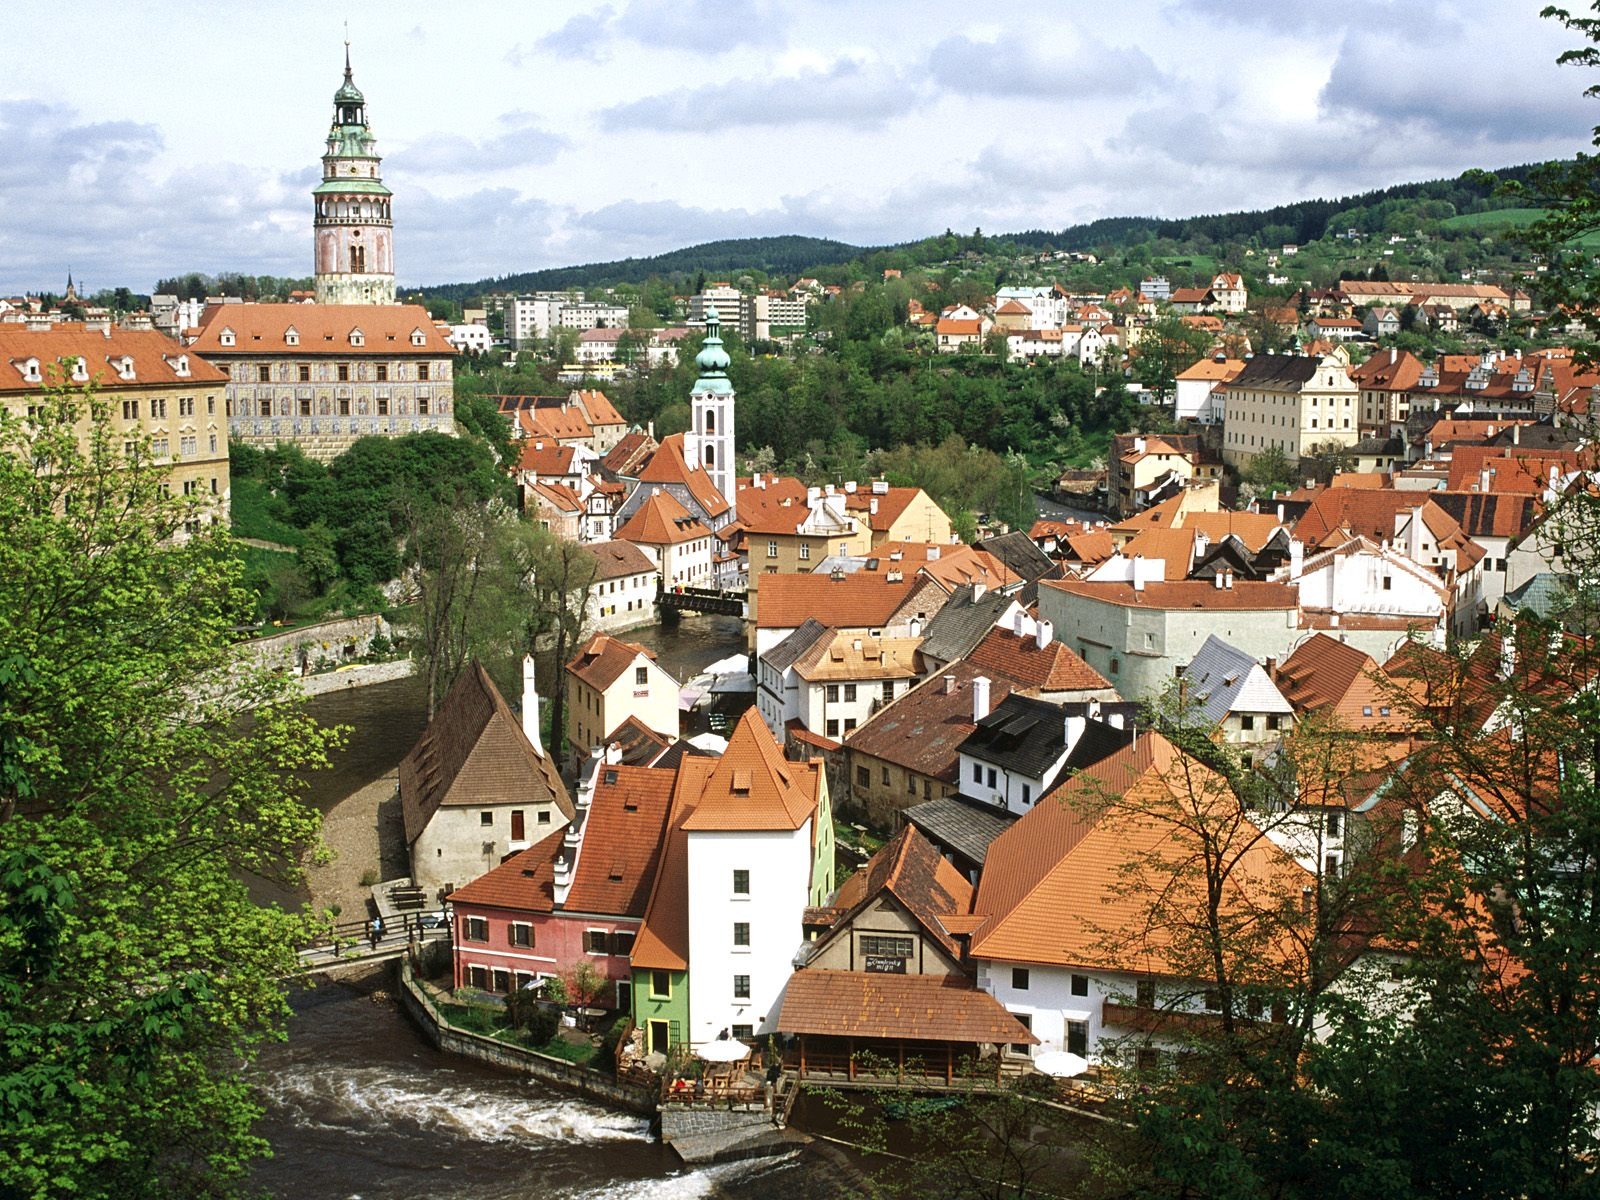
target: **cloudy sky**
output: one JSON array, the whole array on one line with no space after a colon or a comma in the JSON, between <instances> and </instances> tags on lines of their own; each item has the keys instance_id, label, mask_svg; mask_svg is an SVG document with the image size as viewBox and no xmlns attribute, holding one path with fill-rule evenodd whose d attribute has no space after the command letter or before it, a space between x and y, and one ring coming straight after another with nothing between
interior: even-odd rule
<instances>
[{"instance_id":1,"label":"cloudy sky","mask_svg":"<svg viewBox=\"0 0 1600 1200\"><path fill-rule=\"evenodd\" d=\"M160 8L117 0L11 6L0 94L0 292L60 286L68 268L90 287L149 289L158 276L188 270L310 274L310 190L342 70L343 18L395 201L397 269L408 286L657 252L721 237L800 233L876 245L944 230L1056 228L1102 216L1227 211L1575 153L1586 146L1600 106L1580 96L1592 79L1553 60L1576 39L1537 13L1545 0L1146 0L975 5L963 0L617 0L599 3L268 2Z\"/></svg>"}]
</instances>

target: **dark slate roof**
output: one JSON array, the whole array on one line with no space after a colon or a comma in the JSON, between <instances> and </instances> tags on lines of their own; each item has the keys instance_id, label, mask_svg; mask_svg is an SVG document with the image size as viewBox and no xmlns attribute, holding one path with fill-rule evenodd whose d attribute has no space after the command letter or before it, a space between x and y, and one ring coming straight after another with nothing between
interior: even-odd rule
<instances>
[{"instance_id":1,"label":"dark slate roof","mask_svg":"<svg viewBox=\"0 0 1600 1200\"><path fill-rule=\"evenodd\" d=\"M939 850L908 824L839 888L832 904L841 911L830 933L818 940L813 953L849 927L857 916L881 904L879 897L888 892L952 958L961 959L961 948L940 922L939 918L967 914L971 909L972 889L967 879L940 855Z\"/></svg>"},{"instance_id":2,"label":"dark slate roof","mask_svg":"<svg viewBox=\"0 0 1600 1200\"><path fill-rule=\"evenodd\" d=\"M1541 422L1501 429L1485 443L1498 448L1513 447L1521 449L1577 449L1581 440L1573 430Z\"/></svg>"},{"instance_id":3,"label":"dark slate roof","mask_svg":"<svg viewBox=\"0 0 1600 1200\"><path fill-rule=\"evenodd\" d=\"M989 845L1017 818L993 808L956 796L930 800L903 810L904 817L932 842L950 850L976 864L983 864Z\"/></svg>"},{"instance_id":4,"label":"dark slate roof","mask_svg":"<svg viewBox=\"0 0 1600 1200\"><path fill-rule=\"evenodd\" d=\"M1135 702L1102 705L1102 718L1116 712L1121 714L1122 726L1117 726L1104 719L1090 719L1057 779L1058 787L1074 774L1090 767L1132 744L1136 736L1135 723L1139 707Z\"/></svg>"},{"instance_id":5,"label":"dark slate roof","mask_svg":"<svg viewBox=\"0 0 1600 1200\"><path fill-rule=\"evenodd\" d=\"M1360 440L1350 449L1351 453L1358 455L1385 455L1402 456L1405 452L1405 442L1403 438L1397 437L1368 436Z\"/></svg>"},{"instance_id":6,"label":"dark slate roof","mask_svg":"<svg viewBox=\"0 0 1600 1200\"><path fill-rule=\"evenodd\" d=\"M1013 693L1000 702L977 726L958 749L960 753L1036 778L1042 778L1050 767L1060 759L1066 750L1065 711L1062 706Z\"/></svg>"},{"instance_id":7,"label":"dark slate roof","mask_svg":"<svg viewBox=\"0 0 1600 1200\"><path fill-rule=\"evenodd\" d=\"M1258 354L1247 361L1244 370L1226 385L1230 389L1301 387L1312 378L1320 365L1320 359L1308 356L1292 355Z\"/></svg>"},{"instance_id":8,"label":"dark slate roof","mask_svg":"<svg viewBox=\"0 0 1600 1200\"><path fill-rule=\"evenodd\" d=\"M651 766L661 769L676 770L684 758L710 758L714 755L684 739L679 739L664 751Z\"/></svg>"},{"instance_id":9,"label":"dark slate roof","mask_svg":"<svg viewBox=\"0 0 1600 1200\"><path fill-rule=\"evenodd\" d=\"M989 552L1002 561L1009 569L1029 583L1035 582L1041 578L1061 578L1061 567L1040 549L1025 530L1015 530L1007 533L982 540L975 544L975 548Z\"/></svg>"},{"instance_id":10,"label":"dark slate roof","mask_svg":"<svg viewBox=\"0 0 1600 1200\"><path fill-rule=\"evenodd\" d=\"M940 611L928 622L920 649L922 653L943 662L951 662L964 658L988 633L1016 598L989 590L975 601L973 585L964 585L956 588Z\"/></svg>"},{"instance_id":11,"label":"dark slate roof","mask_svg":"<svg viewBox=\"0 0 1600 1200\"><path fill-rule=\"evenodd\" d=\"M829 628L814 618L808 618L801 625L765 654L764 660L768 665L781 672L794 665L797 660L830 632Z\"/></svg>"}]
</instances>

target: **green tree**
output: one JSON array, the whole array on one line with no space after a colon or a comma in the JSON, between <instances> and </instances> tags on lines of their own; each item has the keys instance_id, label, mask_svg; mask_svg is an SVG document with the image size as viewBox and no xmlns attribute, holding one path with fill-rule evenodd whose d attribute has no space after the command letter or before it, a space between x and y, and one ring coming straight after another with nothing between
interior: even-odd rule
<instances>
[{"instance_id":1,"label":"green tree","mask_svg":"<svg viewBox=\"0 0 1600 1200\"><path fill-rule=\"evenodd\" d=\"M338 573L338 561L334 534L325 523L315 522L305 530L302 542L297 552L298 566L308 585L317 593L324 593L333 585Z\"/></svg>"},{"instance_id":2,"label":"green tree","mask_svg":"<svg viewBox=\"0 0 1600 1200\"><path fill-rule=\"evenodd\" d=\"M1253 497L1269 497L1279 492L1288 492L1294 488L1295 472L1281 448L1273 446L1254 454L1241 472L1241 480L1249 489Z\"/></svg>"},{"instance_id":3,"label":"green tree","mask_svg":"<svg viewBox=\"0 0 1600 1200\"><path fill-rule=\"evenodd\" d=\"M278 1034L287 1012L282 981L297 970L295 946L310 931L308 918L252 903L243 880L262 875L292 883L319 826L315 811L299 802L303 775L335 742L287 699L284 681L250 671L230 646L231 631L251 614L236 554L217 526L185 539L179 533L198 513L190 498L166 495L165 474L140 442L128 455L98 396L57 386L27 420L0 413L0 418L0 805L0 1194L22 1197L153 1197L242 1195L250 1161L267 1149L250 1130L259 1110L244 1071L264 1042Z\"/></svg>"},{"instance_id":4,"label":"green tree","mask_svg":"<svg viewBox=\"0 0 1600 1200\"><path fill-rule=\"evenodd\" d=\"M1137 343L1130 352L1136 377L1142 385L1164 400L1171 396L1176 375L1206 356L1211 344L1211 334L1188 325L1175 315L1168 315L1151 322L1141 334Z\"/></svg>"}]
</instances>

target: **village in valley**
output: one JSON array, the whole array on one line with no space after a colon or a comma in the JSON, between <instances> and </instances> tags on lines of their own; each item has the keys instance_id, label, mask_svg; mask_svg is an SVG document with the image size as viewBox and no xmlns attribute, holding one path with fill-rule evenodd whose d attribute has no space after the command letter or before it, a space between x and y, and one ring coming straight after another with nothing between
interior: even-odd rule
<instances>
[{"instance_id":1,"label":"village in valley","mask_svg":"<svg viewBox=\"0 0 1600 1200\"><path fill-rule=\"evenodd\" d=\"M79 292L0 298L0 398L13 421L37 421L46 396L91 394L107 437L161 470L161 497L187 505L171 541L232 537L256 619L235 629L249 661L306 695L406 686L408 716L362 789L325 807L332 855L309 856L302 982L366 974L434 1049L637 1115L688 1165L793 1154L824 1128L869 1164L907 1127L932 1144L984 1105L1023 1104L1015 1129L983 1121L982 1144L1029 1165L1008 1196L1093 1175L1092 1139L1117 1136L1121 1162L1183 1160L1159 1104L1208 1122L1228 1089L1301 1096L1355 1106L1339 1052L1373 1063L1467 995L1514 1025L1563 933L1535 928L1595 863L1576 811L1592 804L1597 558L1594 319L1557 288L1559 259L1513 240L1538 212L1445 254L1464 229L1426 197L1319 211L1311 235L1283 226L1165 253L953 235L791 270L739 268L551 287L397 288L406 194L390 192L348 46L311 213L315 277L268 296L189 287L121 301ZM812 396L831 363L902 407L795 411L828 434L782 443L784 387ZM1492 183L1468 182L1479 216L1506 212ZM1592 1071L1582 1028L1552 1058ZM834 1122L865 1110L887 1142ZM906 411L911 436L872 440ZM1008 398L983 413L974 380Z\"/></svg>"}]
</instances>

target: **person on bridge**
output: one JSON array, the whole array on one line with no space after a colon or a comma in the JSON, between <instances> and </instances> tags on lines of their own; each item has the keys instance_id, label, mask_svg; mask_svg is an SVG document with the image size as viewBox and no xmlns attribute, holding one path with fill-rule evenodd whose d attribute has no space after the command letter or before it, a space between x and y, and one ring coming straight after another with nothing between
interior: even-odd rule
<instances>
[{"instance_id":1,"label":"person on bridge","mask_svg":"<svg viewBox=\"0 0 1600 1200\"><path fill-rule=\"evenodd\" d=\"M384 933L384 926L381 916L375 916L369 926L369 938L372 951L377 950Z\"/></svg>"}]
</instances>

